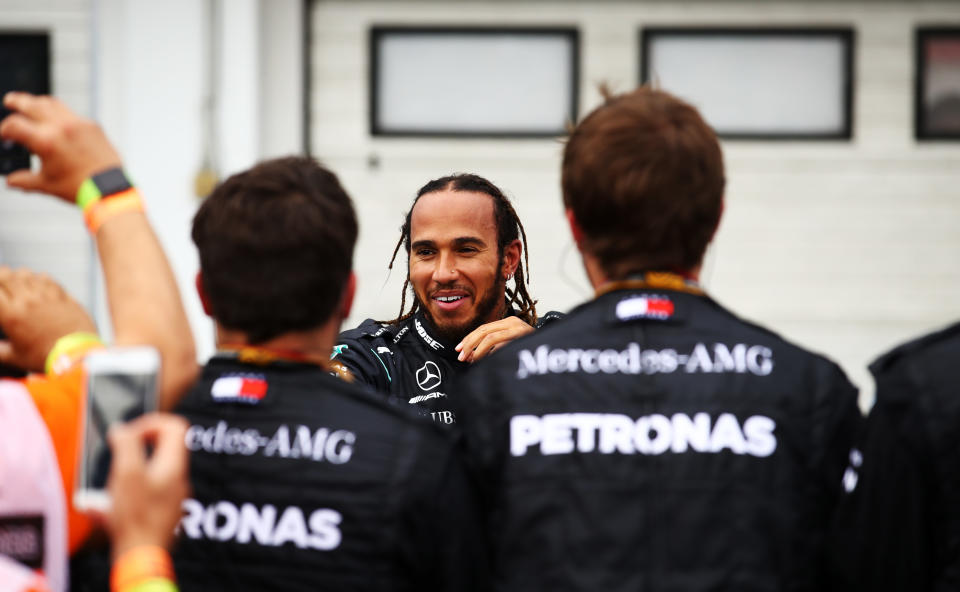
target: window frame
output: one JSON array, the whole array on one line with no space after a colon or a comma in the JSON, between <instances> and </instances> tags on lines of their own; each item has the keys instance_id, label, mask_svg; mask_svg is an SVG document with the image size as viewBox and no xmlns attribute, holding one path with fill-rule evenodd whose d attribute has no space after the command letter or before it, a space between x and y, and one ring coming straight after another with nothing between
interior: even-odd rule
<instances>
[{"instance_id":1,"label":"window frame","mask_svg":"<svg viewBox=\"0 0 960 592\"><path fill-rule=\"evenodd\" d=\"M531 139L554 138L567 133L564 123L553 130L543 131L533 131L504 128L500 129L415 129L391 128L384 125L379 117L380 97L379 79L382 66L380 62L378 49L380 41L389 36L417 36L428 35L449 36L453 35L476 36L501 36L505 34L527 37L557 37L566 38L572 47L568 67L572 87L568 89L567 114L568 121L575 121L579 107L580 69L580 35L577 27L500 26L415 26L374 24L369 29L368 58L369 72L368 87L369 95L368 128L370 136L377 137L437 138L492 138Z\"/></svg>"},{"instance_id":2,"label":"window frame","mask_svg":"<svg viewBox=\"0 0 960 592\"><path fill-rule=\"evenodd\" d=\"M715 129L718 136L726 140L768 140L775 141L818 140L849 141L853 135L854 56L856 37L855 29L851 26L781 26L765 27L743 26L646 26L639 29L640 61L639 75L640 85L649 82L651 47L658 37L678 36L707 38L711 37L752 39L763 38L807 39L829 39L839 41L842 49L841 111L842 119L840 127L834 132L812 131L808 133L773 129L763 132L728 129Z\"/></svg>"},{"instance_id":3,"label":"window frame","mask_svg":"<svg viewBox=\"0 0 960 592\"><path fill-rule=\"evenodd\" d=\"M915 28L914 37L914 60L915 58L913 105L914 109L914 136L917 141L955 141L960 140L960 131L926 131L926 108L924 104L924 98L927 80L925 74L927 63L925 52L925 45L928 40L945 37L954 38L960 42L960 24L954 25L919 26Z\"/></svg>"}]
</instances>

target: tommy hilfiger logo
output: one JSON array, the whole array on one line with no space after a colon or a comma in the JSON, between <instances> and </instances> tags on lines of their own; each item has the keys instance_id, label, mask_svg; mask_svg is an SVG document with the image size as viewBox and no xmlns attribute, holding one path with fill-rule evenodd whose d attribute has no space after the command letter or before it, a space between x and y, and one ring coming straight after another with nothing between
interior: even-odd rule
<instances>
[{"instance_id":1,"label":"tommy hilfiger logo","mask_svg":"<svg viewBox=\"0 0 960 592\"><path fill-rule=\"evenodd\" d=\"M673 302L668 298L664 296L634 296L620 301L616 306L616 314L617 318L624 321L645 318L661 320L669 319L674 313L675 308Z\"/></svg>"},{"instance_id":2,"label":"tommy hilfiger logo","mask_svg":"<svg viewBox=\"0 0 960 592\"><path fill-rule=\"evenodd\" d=\"M212 398L218 402L237 402L251 404L257 404L264 398L268 386L264 375L250 374L243 374L239 375L228 375L217 378L212 385L211 392Z\"/></svg>"}]
</instances>

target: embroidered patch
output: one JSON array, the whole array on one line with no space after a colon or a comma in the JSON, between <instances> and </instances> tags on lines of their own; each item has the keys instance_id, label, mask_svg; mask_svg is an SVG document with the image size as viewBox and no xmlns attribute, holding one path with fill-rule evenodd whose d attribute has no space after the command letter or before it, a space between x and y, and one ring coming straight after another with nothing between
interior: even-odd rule
<instances>
[{"instance_id":1,"label":"embroidered patch","mask_svg":"<svg viewBox=\"0 0 960 592\"><path fill-rule=\"evenodd\" d=\"M643 296L633 296L620 301L616 306L616 315L619 320L624 321L645 318L660 320L669 319L674 313L674 303L668 297L645 295Z\"/></svg>"},{"instance_id":2,"label":"embroidered patch","mask_svg":"<svg viewBox=\"0 0 960 592\"><path fill-rule=\"evenodd\" d=\"M229 403L236 402L250 404L257 404L263 399L267 391L267 382L263 375L245 374L243 375L228 375L217 378L212 385L211 394L214 400L218 402Z\"/></svg>"}]
</instances>

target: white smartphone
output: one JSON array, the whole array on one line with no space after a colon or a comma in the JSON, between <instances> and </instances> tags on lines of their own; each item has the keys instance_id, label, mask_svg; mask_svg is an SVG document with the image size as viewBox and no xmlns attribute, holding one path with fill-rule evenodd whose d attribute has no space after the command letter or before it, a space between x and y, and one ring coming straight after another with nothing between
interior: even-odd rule
<instances>
[{"instance_id":1,"label":"white smartphone","mask_svg":"<svg viewBox=\"0 0 960 592\"><path fill-rule=\"evenodd\" d=\"M73 498L77 510L97 510L103 512L109 511L110 500L106 490L108 473L112 457L107 439L107 431L111 425L128 421L157 408L157 378L160 366L160 357L155 347L115 347L91 352L84 358L85 378L85 408L78 473Z\"/></svg>"}]
</instances>

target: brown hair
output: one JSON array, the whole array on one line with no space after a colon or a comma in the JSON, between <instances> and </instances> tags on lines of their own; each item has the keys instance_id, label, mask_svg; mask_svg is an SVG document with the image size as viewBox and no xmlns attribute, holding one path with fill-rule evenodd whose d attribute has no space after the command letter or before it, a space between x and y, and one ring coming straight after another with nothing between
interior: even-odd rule
<instances>
[{"instance_id":1,"label":"brown hair","mask_svg":"<svg viewBox=\"0 0 960 592\"><path fill-rule=\"evenodd\" d=\"M351 201L334 174L310 158L288 157L263 162L248 170L232 176L218 186L199 209L193 221L192 238L199 251L202 282L213 317L226 328L243 331L252 344L261 343L288 332L306 330L321 326L335 313L351 270L358 225Z\"/></svg>"},{"instance_id":2,"label":"brown hair","mask_svg":"<svg viewBox=\"0 0 960 592\"><path fill-rule=\"evenodd\" d=\"M479 175L463 173L457 173L430 181L418 191L401 227L401 236L396 246L388 268L391 270L400 247L404 246L409 260L412 211L417 202L423 195L444 190L476 192L487 194L494 200L494 219L497 230L498 257L502 263L504 248L515 239L522 238L524 261L517 268L514 275L515 281L515 288L507 287L505 291L508 306L515 306L519 309L518 316L533 327L537 319L535 302L526 290L529 283L529 256L524 228L510 201L496 185ZM404 313L409 277L406 278L402 290L400 314L396 319L382 322L396 324L410 317L418 310L420 304L415 297L408 312Z\"/></svg>"},{"instance_id":3,"label":"brown hair","mask_svg":"<svg viewBox=\"0 0 960 592\"><path fill-rule=\"evenodd\" d=\"M612 279L621 279L631 273L651 270L686 271L699 264L719 222L725 181L721 149L715 134L693 107L665 92L645 86L615 97L602 87L605 102L577 125L570 135L565 147L562 168L562 185L564 205L572 211L584 235L582 248L597 259L602 269Z\"/></svg>"}]
</instances>

